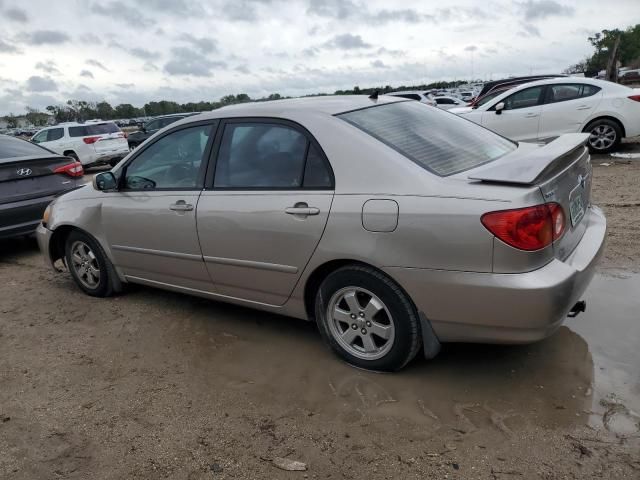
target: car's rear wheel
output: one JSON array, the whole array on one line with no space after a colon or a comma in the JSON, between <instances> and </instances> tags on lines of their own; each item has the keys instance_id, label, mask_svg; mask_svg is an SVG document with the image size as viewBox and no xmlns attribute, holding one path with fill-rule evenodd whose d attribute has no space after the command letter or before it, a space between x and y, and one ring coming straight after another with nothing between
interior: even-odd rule
<instances>
[{"instance_id":1,"label":"car's rear wheel","mask_svg":"<svg viewBox=\"0 0 640 480\"><path fill-rule=\"evenodd\" d=\"M113 293L113 284L115 273L110 261L96 240L81 231L72 231L67 238L65 245L65 258L66 264L76 284L88 295L99 297L107 297Z\"/></svg>"},{"instance_id":2,"label":"car's rear wheel","mask_svg":"<svg viewBox=\"0 0 640 480\"><path fill-rule=\"evenodd\" d=\"M591 153L608 153L615 149L621 141L622 137L622 131L619 125L614 121L607 119L600 119L592 122L585 128L584 132L589 134L588 145Z\"/></svg>"},{"instance_id":3,"label":"car's rear wheel","mask_svg":"<svg viewBox=\"0 0 640 480\"><path fill-rule=\"evenodd\" d=\"M413 359L420 347L420 325L417 311L410 300L397 284L380 272L370 267L355 265L342 268L330 274L322 283L316 296L315 311L316 319L321 333L325 341L339 356L352 365L362 368L385 371L394 371L400 369Z\"/></svg>"}]
</instances>

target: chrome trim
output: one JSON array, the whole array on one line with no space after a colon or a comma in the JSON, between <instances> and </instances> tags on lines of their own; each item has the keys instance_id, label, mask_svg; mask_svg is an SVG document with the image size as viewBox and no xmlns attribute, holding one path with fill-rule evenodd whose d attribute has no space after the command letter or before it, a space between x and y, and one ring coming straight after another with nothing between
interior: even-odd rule
<instances>
[{"instance_id":1,"label":"chrome trim","mask_svg":"<svg viewBox=\"0 0 640 480\"><path fill-rule=\"evenodd\" d=\"M261 262L217 257L205 256L203 258L205 262L236 266L266 270L292 274L296 274L298 272L298 268L294 266L276 264Z\"/></svg>"},{"instance_id":2,"label":"chrome trim","mask_svg":"<svg viewBox=\"0 0 640 480\"><path fill-rule=\"evenodd\" d=\"M113 245L111 249L115 250L136 253L138 253L182 259L202 261L202 256L198 255L175 252L142 248L138 247L125 246L117 245Z\"/></svg>"}]
</instances>

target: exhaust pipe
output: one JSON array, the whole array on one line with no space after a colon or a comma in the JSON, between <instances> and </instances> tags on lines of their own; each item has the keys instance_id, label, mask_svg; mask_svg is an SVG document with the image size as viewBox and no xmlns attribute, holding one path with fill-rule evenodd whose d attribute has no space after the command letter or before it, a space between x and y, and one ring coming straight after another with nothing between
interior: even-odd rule
<instances>
[{"instance_id":1,"label":"exhaust pipe","mask_svg":"<svg viewBox=\"0 0 640 480\"><path fill-rule=\"evenodd\" d=\"M586 301L582 300L577 302L576 303L576 304L572 307L567 316L571 318L575 318L578 314L586 311Z\"/></svg>"}]
</instances>

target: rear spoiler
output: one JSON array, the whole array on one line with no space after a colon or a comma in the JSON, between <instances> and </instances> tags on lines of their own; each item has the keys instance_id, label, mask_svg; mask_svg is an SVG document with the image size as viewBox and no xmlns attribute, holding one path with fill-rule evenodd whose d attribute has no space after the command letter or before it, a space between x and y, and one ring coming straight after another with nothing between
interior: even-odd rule
<instances>
[{"instance_id":1,"label":"rear spoiler","mask_svg":"<svg viewBox=\"0 0 640 480\"><path fill-rule=\"evenodd\" d=\"M546 172L560 166L562 160L578 149L582 151L590 134L584 133L563 134L548 144L535 149L524 152L519 157L517 151L507 157L498 165L492 163L485 168L480 168L467 178L488 182L528 185L536 184L544 176Z\"/></svg>"}]
</instances>

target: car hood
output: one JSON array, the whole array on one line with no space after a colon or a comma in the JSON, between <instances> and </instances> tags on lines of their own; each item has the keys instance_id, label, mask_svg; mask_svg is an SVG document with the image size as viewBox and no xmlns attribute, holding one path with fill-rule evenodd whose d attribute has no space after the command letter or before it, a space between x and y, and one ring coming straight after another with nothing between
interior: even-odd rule
<instances>
[{"instance_id":1,"label":"car hood","mask_svg":"<svg viewBox=\"0 0 640 480\"><path fill-rule=\"evenodd\" d=\"M448 112L460 115L461 114L466 114L471 112L475 109L472 107L464 106L466 107L455 107L448 109Z\"/></svg>"}]
</instances>

